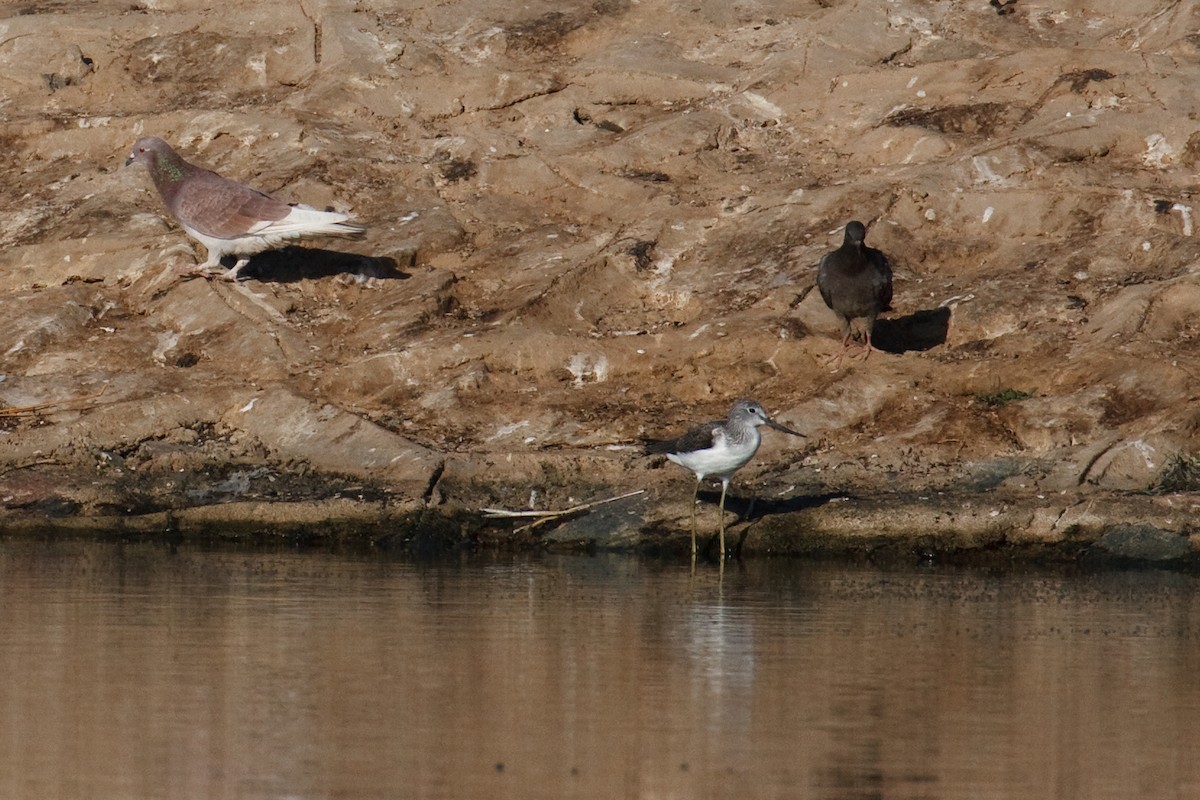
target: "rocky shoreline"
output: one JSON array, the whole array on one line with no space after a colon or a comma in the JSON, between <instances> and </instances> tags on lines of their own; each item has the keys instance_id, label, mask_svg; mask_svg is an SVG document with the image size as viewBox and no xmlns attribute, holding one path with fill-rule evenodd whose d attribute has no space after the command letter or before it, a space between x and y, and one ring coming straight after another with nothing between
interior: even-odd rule
<instances>
[{"instance_id":1,"label":"rocky shoreline","mask_svg":"<svg viewBox=\"0 0 1200 800\"><path fill-rule=\"evenodd\" d=\"M729 519L742 554L1091 559L1193 564L1200 483L1200 253L1191 206L1200 151L1200 104L1190 78L1200 66L1200 8L1146 0L1083 11L1035 3L886 3L877 8L789 2L542 2L521 7L466 0L419 8L341 0L212 8L189 0L69 5L35 1L0 15L6 124L0 210L0 533L320 539L683 552L692 476L636 445L726 413L734 397L752 397L806 440L772 436L734 480ZM351 212L369 228L364 242L315 241L254 257L237 285L187 275L205 256L167 216L143 172L121 168L135 138L161 135L189 159L287 199ZM875 328L879 354L830 370L839 325L813 289L817 259L838 244L846 221L860 218L895 270L893 309ZM482 509L560 511L642 489L639 494L517 531L528 519L486 519ZM716 530L715 493L699 507L702 532Z\"/></svg>"},{"instance_id":2,"label":"rocky shoreline","mask_svg":"<svg viewBox=\"0 0 1200 800\"><path fill-rule=\"evenodd\" d=\"M540 510L488 506L499 482L486 482L473 492L457 481L452 466L421 501L339 476L292 476L290 482L276 467L258 466L206 484L225 499L211 496L201 505L193 489L159 495L177 498L171 508L152 508L155 489L141 483L142 493L116 498L110 484L91 483L93 502L108 491L110 498L87 509L61 491L75 476L31 468L23 484L57 488L18 506L9 501L0 515L0 533L12 536L63 536L175 542L239 542L266 546L295 545L432 552L460 549L501 549L582 552L619 551L686 558L689 542L688 480L663 482L647 469L624 466L627 475L652 487L611 494L612 487L578 485L583 468L575 472L573 488L560 481L542 484L550 497L562 492L564 506ZM792 490L757 496L731 496L726 514L731 555L738 557L830 557L923 563L1005 564L1036 563L1109 565L1137 564L1192 568L1200 566L1194 521L1200 509L1200 498L1193 494L1065 490L1049 494L1014 489L806 493ZM716 491L701 491L700 525L703 559L715 560ZM542 472L559 471L567 459L545 458ZM778 478L757 483L759 491L780 487ZM496 469L497 465L477 463L462 472Z\"/></svg>"}]
</instances>

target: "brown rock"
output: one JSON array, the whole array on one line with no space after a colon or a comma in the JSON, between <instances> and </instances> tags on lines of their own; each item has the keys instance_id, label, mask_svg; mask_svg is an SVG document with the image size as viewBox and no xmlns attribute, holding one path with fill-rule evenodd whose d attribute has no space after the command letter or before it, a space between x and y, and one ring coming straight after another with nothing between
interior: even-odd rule
<instances>
[{"instance_id":1,"label":"brown rock","mask_svg":"<svg viewBox=\"0 0 1200 800\"><path fill-rule=\"evenodd\" d=\"M14 515L152 514L232 500L211 487L254 472L240 515L273 496L278 503L360 483L373 503L416 502L478 531L481 503L567 503L648 488L644 506L615 508L561 541L660 542L686 527L685 485L624 450L640 436L724 412L733 398L751 394L810 441L766 444L738 484L767 503L747 521L771 550L794 548L798 520L853 538L872 528L915 541L922 525L961 526L965 544L1052 541L1045 498L1066 490L1097 501L1080 537L1132 513L1112 493L1149 488L1170 459L1197 453L1197 241L1194 11L1164 13L1148 0L1056 12L1016 3L1012 14L903 0L876 8L812 2L718 3L536 2L516 18L473 0L401 9L387 3L219 7L188 0L72 6L33 1L7 19L0 78L8 102L0 161L0 294L6 311L0 326L0 498ZM273 192L346 208L371 226L363 243L314 242L255 258L240 286L183 279L197 255L138 175L120 168L131 142L154 133L193 158ZM835 325L811 289L816 262L849 218L862 219L895 266L895 309L876 326L883 353L831 375L819 362L837 346ZM977 510L920 511L941 490ZM1006 493L997 517L979 511L983 491ZM853 503L819 502L849 492Z\"/></svg>"}]
</instances>

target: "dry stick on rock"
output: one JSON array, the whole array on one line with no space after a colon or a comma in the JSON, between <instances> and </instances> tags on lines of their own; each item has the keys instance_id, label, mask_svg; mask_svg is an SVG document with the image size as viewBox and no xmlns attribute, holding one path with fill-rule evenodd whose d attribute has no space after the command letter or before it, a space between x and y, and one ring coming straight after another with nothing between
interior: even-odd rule
<instances>
[{"instance_id":1,"label":"dry stick on rock","mask_svg":"<svg viewBox=\"0 0 1200 800\"><path fill-rule=\"evenodd\" d=\"M40 458L29 461L0 467L0 476L20 470L27 469L42 465L61 463L57 458Z\"/></svg>"},{"instance_id":2,"label":"dry stick on rock","mask_svg":"<svg viewBox=\"0 0 1200 800\"><path fill-rule=\"evenodd\" d=\"M89 402L98 398L104 394L108 387L106 384L97 394L84 397L58 401L51 401L27 406L9 407L0 407L0 417L15 417L33 414L50 409L61 410L73 404Z\"/></svg>"},{"instance_id":3,"label":"dry stick on rock","mask_svg":"<svg viewBox=\"0 0 1200 800\"><path fill-rule=\"evenodd\" d=\"M595 507L644 493L645 489L629 492L613 497L576 505L564 510L554 511L542 511L532 510L514 511L502 509L488 508L481 509L486 519L517 518L523 518L536 517L535 521L514 529L514 533L532 530L547 523L591 509Z\"/></svg>"}]
</instances>

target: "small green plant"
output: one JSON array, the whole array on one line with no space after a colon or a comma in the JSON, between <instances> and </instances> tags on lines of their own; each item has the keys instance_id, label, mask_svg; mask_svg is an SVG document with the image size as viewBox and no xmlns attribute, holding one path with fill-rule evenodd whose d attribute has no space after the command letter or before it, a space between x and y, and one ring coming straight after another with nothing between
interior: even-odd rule
<instances>
[{"instance_id":1,"label":"small green plant","mask_svg":"<svg viewBox=\"0 0 1200 800\"><path fill-rule=\"evenodd\" d=\"M1158 494L1200 491L1200 456L1195 456L1177 453L1169 459L1150 486L1150 492Z\"/></svg>"},{"instance_id":2,"label":"small green plant","mask_svg":"<svg viewBox=\"0 0 1200 800\"><path fill-rule=\"evenodd\" d=\"M976 401L993 408L997 408L1005 405L1011 402L1026 399L1033 396L1036 390L1026 392L1014 389L1010 387L990 393L979 393L975 395Z\"/></svg>"}]
</instances>

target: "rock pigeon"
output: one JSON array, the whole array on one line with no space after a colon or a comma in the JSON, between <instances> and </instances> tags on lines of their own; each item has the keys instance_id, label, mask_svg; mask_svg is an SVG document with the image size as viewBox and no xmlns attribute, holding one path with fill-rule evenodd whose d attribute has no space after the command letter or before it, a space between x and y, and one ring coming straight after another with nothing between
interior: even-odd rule
<instances>
[{"instance_id":1,"label":"rock pigeon","mask_svg":"<svg viewBox=\"0 0 1200 800\"><path fill-rule=\"evenodd\" d=\"M826 305L837 315L842 327L842 347L833 359L838 367L848 349L853 330L851 320L863 318L864 361L874 349L871 343L871 337L878 314L889 309L893 293L891 269L883 252L865 245L866 228L860 221L852 221L846 224L843 245L822 257L818 267L817 286Z\"/></svg>"},{"instance_id":2,"label":"rock pigeon","mask_svg":"<svg viewBox=\"0 0 1200 800\"><path fill-rule=\"evenodd\" d=\"M647 442L645 450L648 454L663 454L670 460L692 471L697 478L693 496L691 513L692 557L696 557L696 524L695 511L696 499L701 481L710 476L720 479L722 483L720 503L720 552L722 560L725 554L724 527L724 505L727 491L732 475L752 458L760 445L761 437L757 427L764 424L790 434L803 437L803 435L771 420L759 402L740 398L732 407L727 420L710 422L695 426L682 435L673 439Z\"/></svg>"},{"instance_id":3,"label":"rock pigeon","mask_svg":"<svg viewBox=\"0 0 1200 800\"><path fill-rule=\"evenodd\" d=\"M319 210L300 204L288 204L253 188L187 162L159 137L144 137L135 142L126 166L136 161L145 165L167 209L189 235L207 248L208 259L199 269L203 273L221 272L221 258L227 255L237 256L236 264L225 277L235 281L240 271L253 255L307 235L328 235L361 238L366 228L352 222L347 214Z\"/></svg>"}]
</instances>

